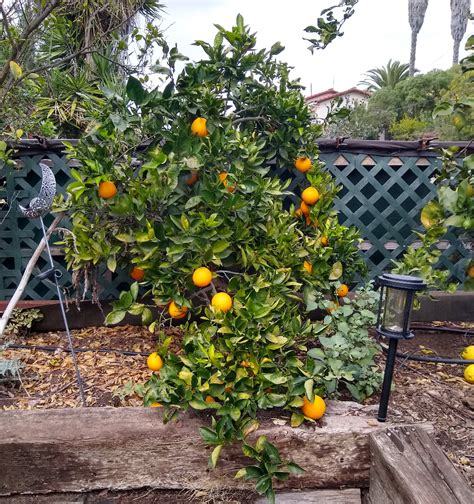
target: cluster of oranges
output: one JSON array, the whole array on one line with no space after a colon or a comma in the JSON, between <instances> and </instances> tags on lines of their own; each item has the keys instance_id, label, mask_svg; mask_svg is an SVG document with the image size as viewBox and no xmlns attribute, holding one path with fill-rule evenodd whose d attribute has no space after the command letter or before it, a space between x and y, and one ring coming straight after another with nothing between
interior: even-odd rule
<instances>
[{"instance_id":1,"label":"cluster of oranges","mask_svg":"<svg viewBox=\"0 0 474 504\"><path fill-rule=\"evenodd\" d=\"M474 384L474 364L470 364L465 368L464 373L464 378L468 383L473 384ZM462 353L462 358L468 360L474 360L474 345L469 345L471 346L466 347Z\"/></svg>"},{"instance_id":2,"label":"cluster of oranges","mask_svg":"<svg viewBox=\"0 0 474 504\"><path fill-rule=\"evenodd\" d=\"M312 221L310 215L311 207L319 201L321 196L317 188L310 186L303 190L301 194L301 201L300 206L296 211L296 216L300 217L304 215L307 225L311 225ZM312 167L312 161L307 157L299 157L294 161L294 166L300 173L307 173ZM340 299L348 295L349 289L347 285L341 284L337 290L337 297ZM313 266L310 262L305 260L303 264L304 269L311 275L313 271ZM329 245L329 240L327 236L321 236L319 242L321 246L326 247ZM318 225L317 219L314 220L314 225Z\"/></svg>"},{"instance_id":3,"label":"cluster of oranges","mask_svg":"<svg viewBox=\"0 0 474 504\"><path fill-rule=\"evenodd\" d=\"M217 311L225 313L232 309L233 301L230 295L226 292L216 292L212 283L213 276L211 270L204 265L194 270L192 277L193 284L199 288L205 288L211 285L214 292L210 302L211 306ZM305 417L315 420L319 419L325 414L326 406L323 398L317 395L310 401L304 396L301 411ZM301 205L297 213L305 216L308 225L311 221L309 215L311 206L317 203L321 197L317 188L310 186L301 193ZM191 123L191 134L201 138L208 136L207 121L204 117L198 117ZM170 317L177 320L185 318L189 308L184 305L178 305L173 299L168 305L167 310ZM115 184L109 180L100 183L98 191L101 198L106 199L113 198L117 192ZM163 358L156 352L152 352L147 359L147 367L154 372L159 372L163 366ZM306 157L299 157L294 164L295 168L304 174L312 168L311 160ZM219 180L230 193L236 192L237 184L230 185L228 181L229 173L222 172L217 175ZM142 281L145 277L145 270L135 265L130 274L135 281ZM185 181L186 186L193 186L199 179L199 174L194 169ZM343 284L337 290L338 297L345 297L348 292L348 287ZM312 273L313 267L311 263L304 261L304 268L308 273ZM329 242L328 238L323 236L320 240L321 246L328 246ZM206 396L205 402L210 403L216 400L211 396ZM155 402L151 407L160 407L161 403Z\"/></svg>"}]
</instances>

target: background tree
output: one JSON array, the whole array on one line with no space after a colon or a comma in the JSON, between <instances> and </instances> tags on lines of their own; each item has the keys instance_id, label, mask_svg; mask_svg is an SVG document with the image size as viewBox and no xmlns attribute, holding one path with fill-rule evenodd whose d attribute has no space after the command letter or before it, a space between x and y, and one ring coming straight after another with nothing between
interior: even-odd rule
<instances>
[{"instance_id":1,"label":"background tree","mask_svg":"<svg viewBox=\"0 0 474 504\"><path fill-rule=\"evenodd\" d=\"M78 136L103 103L104 89L123 93L128 74L153 65L151 44L162 44L158 29L150 22L160 14L161 4L156 0L127 0L123 2L103 0L56 2L52 0L42 5L35 0L13 0L8 7L0 7L0 124L4 135L20 130L47 136ZM139 16L148 21L142 29L136 28ZM11 114L12 109L16 110L17 114ZM133 50L134 58L129 57Z\"/></svg>"},{"instance_id":2,"label":"background tree","mask_svg":"<svg viewBox=\"0 0 474 504\"><path fill-rule=\"evenodd\" d=\"M409 75L414 77L415 71L416 50L417 42L417 36L423 24L425 15L428 5L428 0L408 0L408 9L409 23L412 31L411 38L410 64L409 67Z\"/></svg>"},{"instance_id":3,"label":"background tree","mask_svg":"<svg viewBox=\"0 0 474 504\"><path fill-rule=\"evenodd\" d=\"M445 71L436 70L404 79L393 87L383 87L374 91L366 104L356 106L346 118L335 117L327 128L325 134L371 139L384 138L411 140L426 136L433 136L446 140L470 140L474 133L471 111L461 116L457 113L453 116L444 115L432 116L441 102L457 99L469 101L474 92L473 70L461 74L459 66Z\"/></svg>"},{"instance_id":4,"label":"background tree","mask_svg":"<svg viewBox=\"0 0 474 504\"><path fill-rule=\"evenodd\" d=\"M461 41L465 33L470 12L471 0L451 0L451 33L453 40L453 66L459 62L459 49Z\"/></svg>"},{"instance_id":5,"label":"background tree","mask_svg":"<svg viewBox=\"0 0 474 504\"><path fill-rule=\"evenodd\" d=\"M409 65L398 61L393 61L390 59L385 67L374 68L368 71L365 75L366 79L358 83L366 86L368 90L372 90L379 89L383 87L389 87L394 88L396 84L409 77Z\"/></svg>"}]
</instances>

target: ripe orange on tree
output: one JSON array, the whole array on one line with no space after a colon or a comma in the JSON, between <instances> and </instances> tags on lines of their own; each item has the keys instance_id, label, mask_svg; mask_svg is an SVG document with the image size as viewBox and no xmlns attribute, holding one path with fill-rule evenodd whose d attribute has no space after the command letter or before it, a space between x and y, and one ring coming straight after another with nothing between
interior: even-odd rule
<instances>
[{"instance_id":1,"label":"ripe orange on tree","mask_svg":"<svg viewBox=\"0 0 474 504\"><path fill-rule=\"evenodd\" d=\"M207 395L205 399L205 402L209 404L215 402L215 400L212 396L208 395Z\"/></svg>"},{"instance_id":2,"label":"ripe orange on tree","mask_svg":"<svg viewBox=\"0 0 474 504\"><path fill-rule=\"evenodd\" d=\"M315 395L313 402L310 402L305 395L303 399L303 405L301 408L303 415L314 420L320 419L324 414L326 409L326 405L324 399L318 395Z\"/></svg>"},{"instance_id":3,"label":"ripe orange on tree","mask_svg":"<svg viewBox=\"0 0 474 504\"><path fill-rule=\"evenodd\" d=\"M326 236L322 236L320 240L321 245L325 247L329 245L329 241L327 237Z\"/></svg>"},{"instance_id":4,"label":"ripe orange on tree","mask_svg":"<svg viewBox=\"0 0 474 504\"><path fill-rule=\"evenodd\" d=\"M192 278L193 283L198 287L205 287L209 285L211 283L212 279L212 274L210 270L206 267L198 267L194 272Z\"/></svg>"},{"instance_id":5,"label":"ripe orange on tree","mask_svg":"<svg viewBox=\"0 0 474 504\"><path fill-rule=\"evenodd\" d=\"M236 185L230 186L228 186L228 180L227 182L228 173L226 172L220 172L218 176L219 180L223 183L224 187L226 187L228 192L232 193L235 192L236 188Z\"/></svg>"},{"instance_id":6,"label":"ripe orange on tree","mask_svg":"<svg viewBox=\"0 0 474 504\"><path fill-rule=\"evenodd\" d=\"M208 134L207 123L207 119L202 117L195 118L191 125L191 131L195 136L202 137L206 137Z\"/></svg>"},{"instance_id":7,"label":"ripe orange on tree","mask_svg":"<svg viewBox=\"0 0 474 504\"><path fill-rule=\"evenodd\" d=\"M132 268L130 275L133 279L137 281L141 281L143 280L145 276L145 271L141 268L136 266Z\"/></svg>"},{"instance_id":8,"label":"ripe orange on tree","mask_svg":"<svg viewBox=\"0 0 474 504\"><path fill-rule=\"evenodd\" d=\"M233 304L232 299L229 294L223 292L219 292L212 297L211 304L216 309L225 313L231 309Z\"/></svg>"},{"instance_id":9,"label":"ripe orange on tree","mask_svg":"<svg viewBox=\"0 0 474 504\"><path fill-rule=\"evenodd\" d=\"M197 171L195 170L193 170L190 175L189 175L185 181L185 182L187 186L191 186L195 184L198 180L199 179L199 175Z\"/></svg>"},{"instance_id":10,"label":"ripe orange on tree","mask_svg":"<svg viewBox=\"0 0 474 504\"><path fill-rule=\"evenodd\" d=\"M163 366L163 360L157 352L153 352L148 356L147 361L147 365L150 370L155 371L159 371Z\"/></svg>"},{"instance_id":11,"label":"ripe orange on tree","mask_svg":"<svg viewBox=\"0 0 474 504\"><path fill-rule=\"evenodd\" d=\"M313 269L313 267L311 263L305 260L303 264L304 269L310 274L312 273Z\"/></svg>"},{"instance_id":12,"label":"ripe orange on tree","mask_svg":"<svg viewBox=\"0 0 474 504\"><path fill-rule=\"evenodd\" d=\"M474 265L472 265L468 268L467 272L467 276L470 278L474 278Z\"/></svg>"},{"instance_id":13,"label":"ripe orange on tree","mask_svg":"<svg viewBox=\"0 0 474 504\"><path fill-rule=\"evenodd\" d=\"M308 172L311 168L312 164L310 159L306 157L299 157L295 160L294 164L295 168L299 171L303 173L304 173Z\"/></svg>"},{"instance_id":14,"label":"ripe orange on tree","mask_svg":"<svg viewBox=\"0 0 474 504\"><path fill-rule=\"evenodd\" d=\"M117 189L115 183L110 181L104 181L99 184L98 192L99 196L103 199L109 199L115 196L117 192Z\"/></svg>"},{"instance_id":15,"label":"ripe orange on tree","mask_svg":"<svg viewBox=\"0 0 474 504\"><path fill-rule=\"evenodd\" d=\"M337 290L337 295L340 299L348 295L349 289L347 285L345 284L343 284L339 286Z\"/></svg>"},{"instance_id":16,"label":"ripe orange on tree","mask_svg":"<svg viewBox=\"0 0 474 504\"><path fill-rule=\"evenodd\" d=\"M307 188L302 192L301 197L304 202L308 205L314 205L320 199L320 195L318 190L314 187L313 188L312 186Z\"/></svg>"},{"instance_id":17,"label":"ripe orange on tree","mask_svg":"<svg viewBox=\"0 0 474 504\"><path fill-rule=\"evenodd\" d=\"M301 201L300 208L301 212L306 216L308 216L310 212L310 209L308 205L303 201Z\"/></svg>"},{"instance_id":18,"label":"ripe orange on tree","mask_svg":"<svg viewBox=\"0 0 474 504\"><path fill-rule=\"evenodd\" d=\"M168 312L171 317L175 319L181 319L185 317L188 310L189 309L185 306L179 307L178 306L174 301L171 301L168 307Z\"/></svg>"}]
</instances>

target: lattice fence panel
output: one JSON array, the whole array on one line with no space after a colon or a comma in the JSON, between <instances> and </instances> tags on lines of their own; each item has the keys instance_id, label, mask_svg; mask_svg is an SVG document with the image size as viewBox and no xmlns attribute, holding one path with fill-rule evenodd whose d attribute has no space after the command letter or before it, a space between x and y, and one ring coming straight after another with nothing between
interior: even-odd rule
<instances>
[{"instance_id":1,"label":"lattice fence panel","mask_svg":"<svg viewBox=\"0 0 474 504\"><path fill-rule=\"evenodd\" d=\"M401 157L345 153L327 153L324 158L328 168L343 187L334 206L341 212L340 221L347 225L354 225L358 227L365 242L362 247L372 278L389 269L392 261L400 258L408 245L417 239L412 230L423 230L419 218L421 210L427 202L435 196L435 187L429 182L438 161L435 157ZM440 264L451 271L452 280L462 281L464 277L463 268L464 259L469 257L469 252L453 232L449 232L440 244L442 251Z\"/></svg>"},{"instance_id":2,"label":"lattice fence panel","mask_svg":"<svg viewBox=\"0 0 474 504\"><path fill-rule=\"evenodd\" d=\"M365 241L360 250L368 262L371 279L390 268L392 260L400 257L407 246L416 239L412 229L420 229L419 216L421 209L434 194L434 188L430 181L436 162L436 157L396 157L381 155L357 154L342 151L321 153L321 158L342 186L336 206L340 213L340 221L347 225L354 225L359 228ZM0 301L11 297L27 262L42 237L38 221L21 218L17 212L18 202L26 203L39 192L41 182L40 161L45 162L51 166L58 182L58 190L63 190L69 181L69 162L58 150L40 154L20 155L17 169L4 169L0 181L0 200L5 199L9 203L0 207ZM470 254L453 233L449 233L443 242L444 248L441 260L442 266L451 270L452 278L461 281L463 277L462 261ZM97 277L102 287L101 295L102 299L118 297L120 290L131 284L126 272L116 275L102 269ZM55 299L54 284L32 277L25 294L24 299ZM292 178L290 189L298 195L307 182L303 174L283 168L273 173L283 179ZM56 262L63 273L62 284L67 292L71 292L71 276L65 268L60 252L56 247ZM38 273L46 267L46 261L42 257L34 273ZM50 215L46 219L47 226L54 218ZM299 196L292 198L295 204L299 204Z\"/></svg>"}]
</instances>

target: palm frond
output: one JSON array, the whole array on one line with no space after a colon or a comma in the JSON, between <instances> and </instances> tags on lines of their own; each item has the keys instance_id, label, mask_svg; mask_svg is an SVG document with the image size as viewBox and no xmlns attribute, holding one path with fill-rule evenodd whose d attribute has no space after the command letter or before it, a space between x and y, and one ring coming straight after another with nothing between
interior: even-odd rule
<instances>
[{"instance_id":1,"label":"palm frond","mask_svg":"<svg viewBox=\"0 0 474 504\"><path fill-rule=\"evenodd\" d=\"M367 71L365 74L366 79L365 79L358 84L366 86L368 90L379 89L383 87L389 87L393 88L399 82L405 79L409 76L409 65L405 63L401 63L397 61L390 60L385 67L374 68Z\"/></svg>"}]
</instances>

